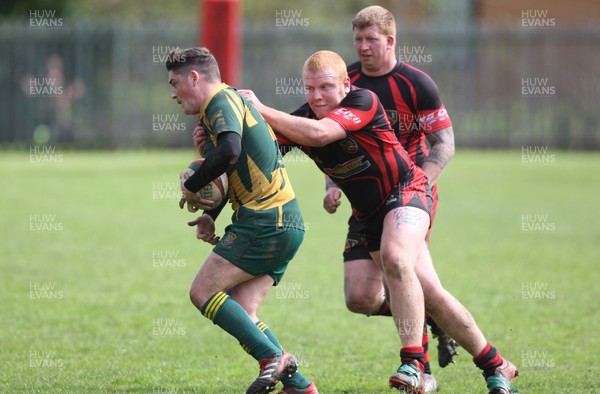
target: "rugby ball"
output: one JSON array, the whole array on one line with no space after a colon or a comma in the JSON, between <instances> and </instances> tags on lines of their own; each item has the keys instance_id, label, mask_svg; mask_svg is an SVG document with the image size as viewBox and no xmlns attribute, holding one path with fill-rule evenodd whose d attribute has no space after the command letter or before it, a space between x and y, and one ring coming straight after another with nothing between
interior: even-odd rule
<instances>
[{"instance_id":1,"label":"rugby ball","mask_svg":"<svg viewBox=\"0 0 600 394\"><path fill-rule=\"evenodd\" d=\"M201 198L214 201L211 209L219 206L227 198L228 186L228 178L226 173L223 174L211 182L196 193ZM193 175L200 167L204 160L203 158L194 161L187 167L184 173L185 180L186 179Z\"/></svg>"}]
</instances>

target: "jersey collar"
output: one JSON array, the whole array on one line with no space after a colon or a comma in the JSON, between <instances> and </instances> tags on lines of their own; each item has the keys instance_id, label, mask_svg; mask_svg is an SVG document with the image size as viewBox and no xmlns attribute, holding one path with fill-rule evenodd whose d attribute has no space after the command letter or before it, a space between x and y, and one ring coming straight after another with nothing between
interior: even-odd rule
<instances>
[{"instance_id":1,"label":"jersey collar","mask_svg":"<svg viewBox=\"0 0 600 394\"><path fill-rule=\"evenodd\" d=\"M399 71L400 68L403 67L404 63L402 61L398 60L397 60L395 65L388 73L376 76L370 76L363 72L362 66L360 66L360 73L364 78L371 79L385 79Z\"/></svg>"},{"instance_id":2,"label":"jersey collar","mask_svg":"<svg viewBox=\"0 0 600 394\"><path fill-rule=\"evenodd\" d=\"M200 117L204 117L205 113L205 111L211 101L212 101L213 97L221 91L230 87L226 83L222 83L216 87L208 96L205 102L200 111Z\"/></svg>"}]
</instances>

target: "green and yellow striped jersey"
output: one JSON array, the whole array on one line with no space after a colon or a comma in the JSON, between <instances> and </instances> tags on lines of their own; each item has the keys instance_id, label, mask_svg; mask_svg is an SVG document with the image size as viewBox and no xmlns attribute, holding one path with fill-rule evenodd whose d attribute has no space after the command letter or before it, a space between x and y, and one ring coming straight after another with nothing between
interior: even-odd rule
<instances>
[{"instance_id":1,"label":"green and yellow striped jersey","mask_svg":"<svg viewBox=\"0 0 600 394\"><path fill-rule=\"evenodd\" d=\"M206 155L216 146L218 134L224 132L235 132L241 136L242 150L237 162L228 169L227 173L229 180L228 196L234 210L238 213L241 207L255 211L275 211L279 221L283 215L281 207L296 198L288 178L278 146L276 138L273 131L260 114L249 102L239 95L234 88L223 83L212 92L200 112L201 122L208 137L205 149Z\"/></svg>"}]
</instances>

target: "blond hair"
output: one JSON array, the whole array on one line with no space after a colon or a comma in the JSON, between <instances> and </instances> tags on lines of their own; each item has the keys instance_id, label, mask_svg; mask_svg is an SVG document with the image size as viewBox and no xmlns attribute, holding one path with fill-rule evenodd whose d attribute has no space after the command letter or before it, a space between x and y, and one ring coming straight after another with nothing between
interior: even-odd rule
<instances>
[{"instance_id":1,"label":"blond hair","mask_svg":"<svg viewBox=\"0 0 600 394\"><path fill-rule=\"evenodd\" d=\"M352 27L353 31L356 29L361 30L373 26L377 26L382 34L388 36L396 37L396 28L394 16L390 11L380 6L374 5L375 6L370 6L363 9L356 14L352 21Z\"/></svg>"},{"instance_id":2,"label":"blond hair","mask_svg":"<svg viewBox=\"0 0 600 394\"><path fill-rule=\"evenodd\" d=\"M326 70L332 70L336 72L339 77L340 82L344 82L347 77L347 68L345 63L341 56L334 52L326 50L321 50L311 55L305 62L303 68L303 74L310 73L314 73Z\"/></svg>"}]
</instances>

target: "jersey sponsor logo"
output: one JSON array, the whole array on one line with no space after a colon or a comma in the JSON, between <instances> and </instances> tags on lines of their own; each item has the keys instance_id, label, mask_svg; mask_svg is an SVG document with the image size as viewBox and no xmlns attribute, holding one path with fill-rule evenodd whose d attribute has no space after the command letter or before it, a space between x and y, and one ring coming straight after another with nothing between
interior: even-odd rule
<instances>
[{"instance_id":1,"label":"jersey sponsor logo","mask_svg":"<svg viewBox=\"0 0 600 394\"><path fill-rule=\"evenodd\" d=\"M337 108L334 112L335 115L340 115L346 119L351 121L355 124L360 124L362 121L359 116L355 115L351 110L343 107L339 107L341 108Z\"/></svg>"},{"instance_id":2,"label":"jersey sponsor logo","mask_svg":"<svg viewBox=\"0 0 600 394\"><path fill-rule=\"evenodd\" d=\"M218 110L210 119L209 122L213 127L213 128L217 130L221 127L225 125L225 121L224 117L223 112L222 110Z\"/></svg>"},{"instance_id":3,"label":"jersey sponsor logo","mask_svg":"<svg viewBox=\"0 0 600 394\"><path fill-rule=\"evenodd\" d=\"M423 116L419 117L419 122L423 124L430 125L432 125L438 121L442 122L442 121L446 120L447 116L447 112L445 108L443 108Z\"/></svg>"},{"instance_id":4,"label":"jersey sponsor logo","mask_svg":"<svg viewBox=\"0 0 600 394\"><path fill-rule=\"evenodd\" d=\"M347 138L339 142L340 147L346 152L352 154L356 153L358 150L358 144L351 137L347 137Z\"/></svg>"},{"instance_id":5,"label":"jersey sponsor logo","mask_svg":"<svg viewBox=\"0 0 600 394\"><path fill-rule=\"evenodd\" d=\"M323 170L326 174L332 178L342 179L346 179L367 169L372 165L369 161L363 161L364 155L345 162L338 165L333 168L324 168Z\"/></svg>"}]
</instances>

